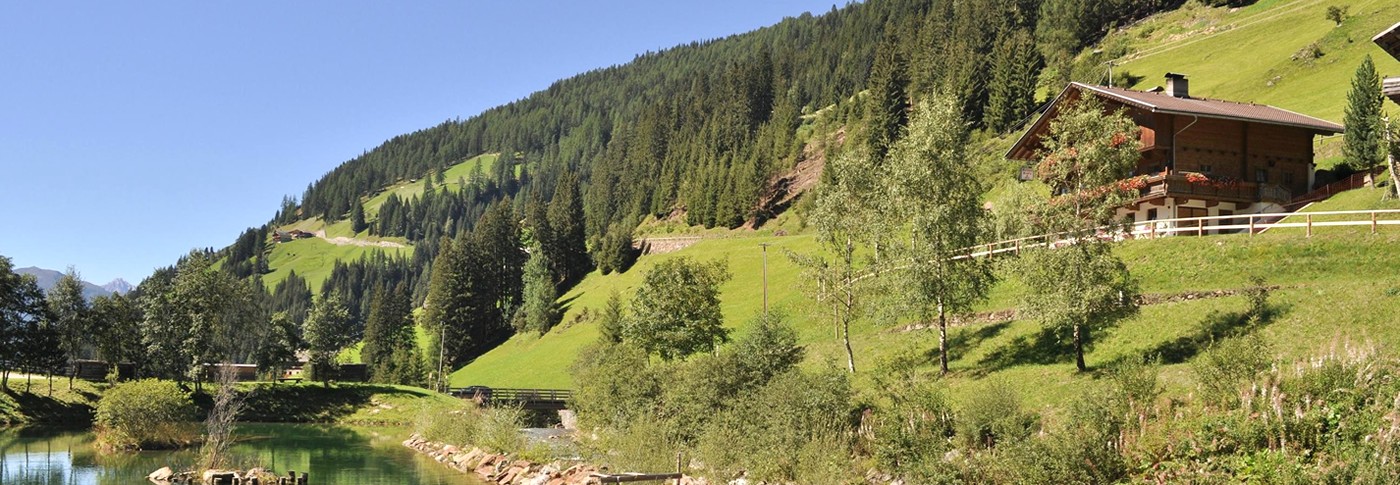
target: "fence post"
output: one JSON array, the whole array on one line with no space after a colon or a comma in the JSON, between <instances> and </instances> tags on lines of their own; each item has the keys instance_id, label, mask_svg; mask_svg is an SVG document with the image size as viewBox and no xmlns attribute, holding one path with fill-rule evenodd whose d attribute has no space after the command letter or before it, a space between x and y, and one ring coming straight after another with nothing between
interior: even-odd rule
<instances>
[{"instance_id":1,"label":"fence post","mask_svg":"<svg viewBox=\"0 0 1400 485\"><path fill-rule=\"evenodd\" d=\"M1154 220L1154 222L1150 223L1150 227L1149 232L1150 236L1149 239L1155 239L1156 237L1157 224Z\"/></svg>"},{"instance_id":2,"label":"fence post","mask_svg":"<svg viewBox=\"0 0 1400 485\"><path fill-rule=\"evenodd\" d=\"M1371 232L1373 235L1377 233L1377 213L1373 210L1370 215L1371 215Z\"/></svg>"},{"instance_id":3,"label":"fence post","mask_svg":"<svg viewBox=\"0 0 1400 485\"><path fill-rule=\"evenodd\" d=\"M1312 237L1312 215L1308 214L1306 217L1306 237Z\"/></svg>"},{"instance_id":4,"label":"fence post","mask_svg":"<svg viewBox=\"0 0 1400 485\"><path fill-rule=\"evenodd\" d=\"M1198 237L1203 236L1204 232L1203 229L1204 221L1201 219L1197 219L1197 221Z\"/></svg>"},{"instance_id":5,"label":"fence post","mask_svg":"<svg viewBox=\"0 0 1400 485\"><path fill-rule=\"evenodd\" d=\"M1247 217L1249 217L1249 235L1252 236L1255 234L1255 216L1251 214Z\"/></svg>"}]
</instances>

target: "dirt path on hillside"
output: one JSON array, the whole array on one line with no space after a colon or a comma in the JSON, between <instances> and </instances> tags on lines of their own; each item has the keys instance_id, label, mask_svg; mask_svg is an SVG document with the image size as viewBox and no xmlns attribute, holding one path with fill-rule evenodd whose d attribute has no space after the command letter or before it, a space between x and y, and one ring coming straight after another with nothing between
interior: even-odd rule
<instances>
[{"instance_id":1,"label":"dirt path on hillside","mask_svg":"<svg viewBox=\"0 0 1400 485\"><path fill-rule=\"evenodd\" d=\"M407 247L403 244L390 241L371 241L346 237L343 236L331 238L327 237L324 230L319 230L315 232L316 236L334 245L343 246L377 247L392 248L402 248Z\"/></svg>"}]
</instances>

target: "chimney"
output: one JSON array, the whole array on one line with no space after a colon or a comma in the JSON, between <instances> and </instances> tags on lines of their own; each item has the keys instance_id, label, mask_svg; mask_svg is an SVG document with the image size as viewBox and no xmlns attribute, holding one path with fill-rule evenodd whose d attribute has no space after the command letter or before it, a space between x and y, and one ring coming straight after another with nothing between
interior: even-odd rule
<instances>
[{"instance_id":1,"label":"chimney","mask_svg":"<svg viewBox=\"0 0 1400 485\"><path fill-rule=\"evenodd\" d=\"M1180 98L1189 98L1188 82L1185 75L1171 72L1165 74L1166 80L1166 91L1168 95Z\"/></svg>"}]
</instances>

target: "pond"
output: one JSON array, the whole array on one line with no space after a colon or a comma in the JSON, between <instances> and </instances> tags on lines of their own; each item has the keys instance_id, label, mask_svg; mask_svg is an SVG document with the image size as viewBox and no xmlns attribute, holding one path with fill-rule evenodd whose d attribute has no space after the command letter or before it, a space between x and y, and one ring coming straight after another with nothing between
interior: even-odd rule
<instances>
[{"instance_id":1,"label":"pond","mask_svg":"<svg viewBox=\"0 0 1400 485\"><path fill-rule=\"evenodd\" d=\"M481 481L442 465L401 445L408 432L401 428L357 428L288 424L245 424L238 427L239 442L232 449L233 464L242 467L263 466L284 475L289 470L310 473L310 484L317 485L479 485ZM189 469L197 459L193 451L154 451L103 455L96 451L92 432L48 429L0 430L0 485L132 485L149 484L145 475L165 465L177 470Z\"/></svg>"}]
</instances>

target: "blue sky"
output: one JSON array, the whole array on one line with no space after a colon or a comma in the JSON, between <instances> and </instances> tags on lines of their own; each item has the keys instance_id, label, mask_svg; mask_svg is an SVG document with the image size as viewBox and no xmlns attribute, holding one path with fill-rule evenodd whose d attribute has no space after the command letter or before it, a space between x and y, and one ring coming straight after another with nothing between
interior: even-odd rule
<instances>
[{"instance_id":1,"label":"blue sky","mask_svg":"<svg viewBox=\"0 0 1400 485\"><path fill-rule=\"evenodd\" d=\"M16 267L37 266L60 270L72 265L98 285L120 276L134 283L195 247L226 247L242 229L269 221L284 194L300 195L307 185L337 165L391 137L459 117L464 118L547 87L552 82L587 70L628 62L638 53L752 30L804 12L822 13L832 8L833 0L588 1L508 1L464 2L128 2L0 1L0 254L12 258Z\"/></svg>"}]
</instances>

